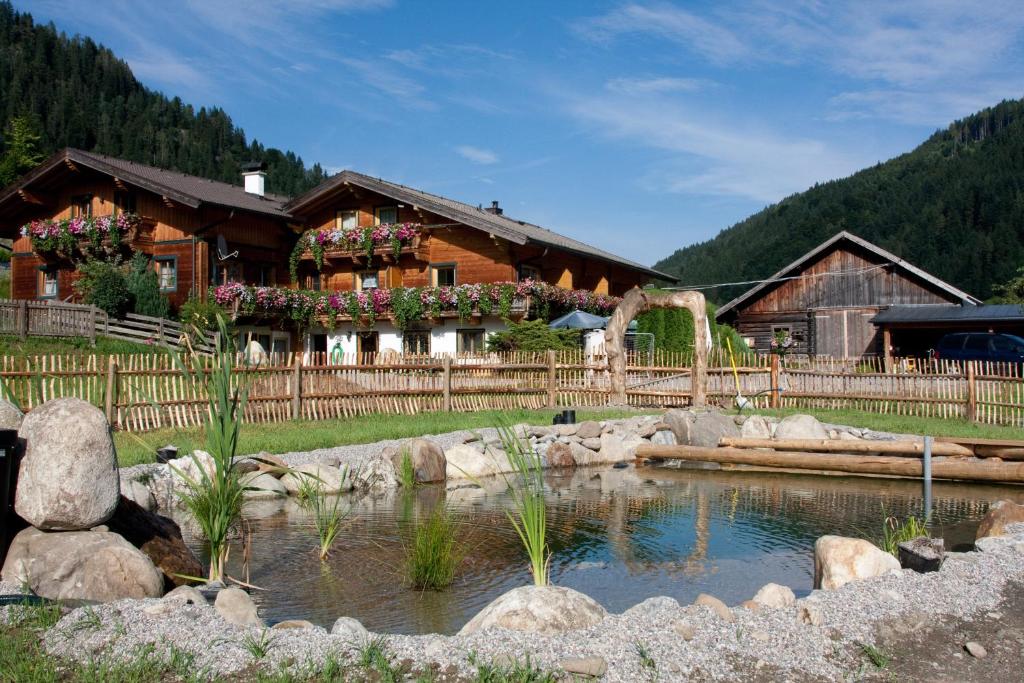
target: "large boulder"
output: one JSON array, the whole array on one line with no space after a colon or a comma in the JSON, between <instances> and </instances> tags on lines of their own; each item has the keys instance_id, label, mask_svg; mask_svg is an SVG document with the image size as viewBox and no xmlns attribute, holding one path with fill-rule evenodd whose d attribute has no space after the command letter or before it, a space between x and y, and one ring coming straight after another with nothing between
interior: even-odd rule
<instances>
[{"instance_id":1,"label":"large boulder","mask_svg":"<svg viewBox=\"0 0 1024 683\"><path fill-rule=\"evenodd\" d=\"M600 423L595 421L586 421L579 424L579 425L575 435L581 439L594 438L598 437L602 434L603 429Z\"/></svg>"},{"instance_id":2,"label":"large boulder","mask_svg":"<svg viewBox=\"0 0 1024 683\"><path fill-rule=\"evenodd\" d=\"M632 431L624 433L605 433L600 435L601 445L599 462L608 463L626 462L634 460L636 456L636 447L647 442Z\"/></svg>"},{"instance_id":3,"label":"large boulder","mask_svg":"<svg viewBox=\"0 0 1024 683\"><path fill-rule=\"evenodd\" d=\"M755 603L764 607L773 608L785 608L793 606L796 600L795 595L789 587L774 583L768 583L761 588L755 595L752 600Z\"/></svg>"},{"instance_id":4,"label":"large boulder","mask_svg":"<svg viewBox=\"0 0 1024 683\"><path fill-rule=\"evenodd\" d=\"M459 635L467 635L493 627L551 635L590 627L596 625L607 616L606 610L590 597L568 588L552 586L524 586L507 592L496 599L475 616L460 630Z\"/></svg>"},{"instance_id":5,"label":"large boulder","mask_svg":"<svg viewBox=\"0 0 1024 683\"><path fill-rule=\"evenodd\" d=\"M469 444L460 444L445 451L446 467L446 475L448 479L474 479L512 472L514 469L509 462L507 455L502 451L492 447L487 447L483 453Z\"/></svg>"},{"instance_id":6,"label":"large boulder","mask_svg":"<svg viewBox=\"0 0 1024 683\"><path fill-rule=\"evenodd\" d=\"M659 445L673 446L678 444L675 433L670 430L657 430L650 437L650 441L652 444Z\"/></svg>"},{"instance_id":7,"label":"large boulder","mask_svg":"<svg viewBox=\"0 0 1024 683\"><path fill-rule=\"evenodd\" d=\"M164 594L164 577L149 558L117 533L102 531L45 532L31 527L19 533L13 540L0 576L5 581L28 586L35 594L52 599L78 599L104 602L126 598L156 598Z\"/></svg>"},{"instance_id":8,"label":"large boulder","mask_svg":"<svg viewBox=\"0 0 1024 683\"><path fill-rule=\"evenodd\" d=\"M121 496L135 503L145 510L152 512L158 508L156 499L151 490L146 484L141 481L134 479L122 479L120 483Z\"/></svg>"},{"instance_id":9,"label":"large boulder","mask_svg":"<svg viewBox=\"0 0 1024 683\"><path fill-rule=\"evenodd\" d=\"M101 524L109 518L118 504L120 493L116 454L109 427L103 412L85 401L75 398L62 398L46 402L25 416L19 435L26 441L25 452L20 465L15 500L15 511L35 528L47 530L82 530Z\"/></svg>"},{"instance_id":10,"label":"large boulder","mask_svg":"<svg viewBox=\"0 0 1024 683\"><path fill-rule=\"evenodd\" d=\"M147 510L123 495L113 515L107 524L110 531L118 534L146 555L162 573L165 584L168 589L186 584L187 580L183 576L202 576L203 566L183 540L180 528L173 520Z\"/></svg>"},{"instance_id":11,"label":"large boulder","mask_svg":"<svg viewBox=\"0 0 1024 683\"><path fill-rule=\"evenodd\" d=\"M171 471L174 487L180 489L186 486L186 480L200 484L204 479L203 472L208 478L213 479L216 473L216 465L212 455L202 450L195 450L189 455L170 460L167 463Z\"/></svg>"},{"instance_id":12,"label":"large boulder","mask_svg":"<svg viewBox=\"0 0 1024 683\"><path fill-rule=\"evenodd\" d=\"M990 536L1001 536L1006 534L1005 527L1010 524L1024 522L1024 506L1005 500L1001 500L992 504L980 523L976 533L976 540Z\"/></svg>"},{"instance_id":13,"label":"large boulder","mask_svg":"<svg viewBox=\"0 0 1024 683\"><path fill-rule=\"evenodd\" d=\"M0 399L0 429L19 430L22 424L24 415L18 407L9 401Z\"/></svg>"},{"instance_id":14,"label":"large boulder","mask_svg":"<svg viewBox=\"0 0 1024 683\"><path fill-rule=\"evenodd\" d=\"M228 587L219 591L214 602L215 609L227 622L241 626L260 626L264 625L258 614L256 605L246 592L236 587Z\"/></svg>"},{"instance_id":15,"label":"large boulder","mask_svg":"<svg viewBox=\"0 0 1024 683\"><path fill-rule=\"evenodd\" d=\"M280 480L271 475L256 471L241 475L239 481L246 489L243 494L244 500L262 500L283 498L288 495L288 490Z\"/></svg>"},{"instance_id":16,"label":"large boulder","mask_svg":"<svg viewBox=\"0 0 1024 683\"><path fill-rule=\"evenodd\" d=\"M664 421L674 433L678 444L702 447L717 447L721 438L726 437L740 437L740 431L732 417L713 410L707 411L699 411L674 409L667 411L664 417Z\"/></svg>"},{"instance_id":17,"label":"large boulder","mask_svg":"<svg viewBox=\"0 0 1024 683\"><path fill-rule=\"evenodd\" d=\"M341 469L314 463L308 463L291 468L289 472L282 476L279 481L290 495L297 495L302 487L305 480L326 494L337 494L346 489L349 484L348 477L344 477Z\"/></svg>"},{"instance_id":18,"label":"large boulder","mask_svg":"<svg viewBox=\"0 0 1024 683\"><path fill-rule=\"evenodd\" d=\"M395 450L390 456L396 471L400 471L402 460L406 457L410 457L414 471L416 483L429 483L446 481L446 466L447 462L443 451L437 444L429 440L420 438L414 440Z\"/></svg>"},{"instance_id":19,"label":"large boulder","mask_svg":"<svg viewBox=\"0 0 1024 683\"><path fill-rule=\"evenodd\" d=\"M894 570L901 570L901 565L895 556L885 552L866 540L828 535L819 538L815 545L814 568L815 566L814 589L834 590L849 582L882 575Z\"/></svg>"},{"instance_id":20,"label":"large boulder","mask_svg":"<svg viewBox=\"0 0 1024 683\"><path fill-rule=\"evenodd\" d=\"M351 474L353 485L359 489L377 492L390 490L398 487L399 483L395 468L391 461L389 450L385 448L382 452L362 462Z\"/></svg>"},{"instance_id":21,"label":"large boulder","mask_svg":"<svg viewBox=\"0 0 1024 683\"><path fill-rule=\"evenodd\" d=\"M758 415L751 415L745 420L740 428L740 435L745 438L762 438L764 439L771 438L771 426L765 417Z\"/></svg>"},{"instance_id":22,"label":"large boulder","mask_svg":"<svg viewBox=\"0 0 1024 683\"><path fill-rule=\"evenodd\" d=\"M576 463L573 456L573 450L570 443L555 442L550 445L545 454L547 466L551 468L563 468L574 467Z\"/></svg>"},{"instance_id":23,"label":"large boulder","mask_svg":"<svg viewBox=\"0 0 1024 683\"><path fill-rule=\"evenodd\" d=\"M773 438L780 440L785 439L828 439L829 435L824 426L814 417L809 415L798 414L783 418L776 427Z\"/></svg>"}]
</instances>

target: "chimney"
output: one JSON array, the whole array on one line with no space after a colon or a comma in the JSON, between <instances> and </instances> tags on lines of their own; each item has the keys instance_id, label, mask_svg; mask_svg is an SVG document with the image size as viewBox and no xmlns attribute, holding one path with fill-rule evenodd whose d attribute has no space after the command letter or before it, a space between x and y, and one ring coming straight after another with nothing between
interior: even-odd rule
<instances>
[{"instance_id":1,"label":"chimney","mask_svg":"<svg viewBox=\"0 0 1024 683\"><path fill-rule=\"evenodd\" d=\"M264 162L252 161L242 165L245 192L262 197L265 193L266 165Z\"/></svg>"},{"instance_id":2,"label":"chimney","mask_svg":"<svg viewBox=\"0 0 1024 683\"><path fill-rule=\"evenodd\" d=\"M503 215L503 209L499 205L499 201L495 200L491 202L491 206L483 210L487 212L496 215Z\"/></svg>"}]
</instances>

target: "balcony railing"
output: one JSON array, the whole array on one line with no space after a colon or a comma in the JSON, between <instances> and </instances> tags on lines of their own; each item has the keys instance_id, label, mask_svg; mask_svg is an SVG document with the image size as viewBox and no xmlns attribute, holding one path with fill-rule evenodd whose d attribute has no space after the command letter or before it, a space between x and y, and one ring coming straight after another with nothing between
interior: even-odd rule
<instances>
[{"instance_id":1,"label":"balcony railing","mask_svg":"<svg viewBox=\"0 0 1024 683\"><path fill-rule=\"evenodd\" d=\"M57 220L47 219L34 221L22 227L21 234L30 239L34 252L45 261L57 261L71 258L79 254L105 255L110 256L126 246L136 247L152 243L156 223L154 219L129 213L115 215L77 217Z\"/></svg>"},{"instance_id":2,"label":"balcony railing","mask_svg":"<svg viewBox=\"0 0 1024 683\"><path fill-rule=\"evenodd\" d=\"M358 246L332 246L324 249L322 253L322 260L326 263L351 262L357 266L367 265L370 260L378 257L385 263L393 263L403 256L410 255L417 260L424 261L429 261L429 248L427 239L417 235L409 244L402 244L400 248L396 250L392 245L376 245L372 251L372 255L363 248ZM308 247L299 256L299 261L316 261L317 257Z\"/></svg>"}]
</instances>

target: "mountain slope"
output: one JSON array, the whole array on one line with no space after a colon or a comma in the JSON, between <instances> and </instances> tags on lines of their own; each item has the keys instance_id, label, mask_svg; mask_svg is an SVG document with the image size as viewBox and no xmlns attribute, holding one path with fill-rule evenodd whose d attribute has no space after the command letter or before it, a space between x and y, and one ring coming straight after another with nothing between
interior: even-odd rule
<instances>
[{"instance_id":1,"label":"mountain slope","mask_svg":"<svg viewBox=\"0 0 1024 683\"><path fill-rule=\"evenodd\" d=\"M843 228L873 242L933 274L983 299L991 296L993 284L1008 280L1024 262L1024 100L1006 101L952 124L948 129L936 133L913 151L859 172L847 178L818 185L759 212L725 230L711 240L680 249L653 267L680 276L682 284L709 284L765 278ZM746 286L708 289L709 298L722 304L745 290Z\"/></svg>"},{"instance_id":2,"label":"mountain slope","mask_svg":"<svg viewBox=\"0 0 1024 683\"><path fill-rule=\"evenodd\" d=\"M240 184L240 164L256 158L268 163L267 191L295 195L312 188L326 177L319 164L307 169L296 154L265 147L254 140L250 143L225 112L217 108L196 110L190 105L147 88L137 81L126 63L87 37L68 37L51 25L36 25L30 14L17 12L9 2L0 2L0 129L17 117L26 117L40 135L40 152L47 155L62 147L71 146L227 182Z\"/></svg>"}]
</instances>

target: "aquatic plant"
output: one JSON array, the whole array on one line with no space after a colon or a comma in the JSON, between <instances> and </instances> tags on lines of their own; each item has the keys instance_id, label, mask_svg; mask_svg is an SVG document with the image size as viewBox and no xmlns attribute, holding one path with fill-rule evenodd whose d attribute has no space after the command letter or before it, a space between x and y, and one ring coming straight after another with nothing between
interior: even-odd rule
<instances>
[{"instance_id":1,"label":"aquatic plant","mask_svg":"<svg viewBox=\"0 0 1024 683\"><path fill-rule=\"evenodd\" d=\"M401 451L399 464L396 474L400 486L407 488L411 488L417 485L415 466L413 462L410 447L404 446Z\"/></svg>"},{"instance_id":2,"label":"aquatic plant","mask_svg":"<svg viewBox=\"0 0 1024 683\"><path fill-rule=\"evenodd\" d=\"M245 487L240 481L235 459L248 393L247 379L235 372L233 351L224 318L218 314L217 321L219 332L213 361L209 369L192 367L192 362L178 353L173 355L175 363L198 394L207 396L207 408L204 423L206 446L212 461L207 468L194 452L190 455L198 475L193 476L178 468L174 468L186 486L178 495L197 523L207 540L210 551L209 581L222 581L229 553L229 535L239 522Z\"/></svg>"},{"instance_id":3,"label":"aquatic plant","mask_svg":"<svg viewBox=\"0 0 1024 683\"><path fill-rule=\"evenodd\" d=\"M919 537L931 537L926 524L915 516L911 516L902 521L892 515L884 520L882 534L882 549L891 554L898 557L898 550L899 544Z\"/></svg>"},{"instance_id":4,"label":"aquatic plant","mask_svg":"<svg viewBox=\"0 0 1024 683\"><path fill-rule=\"evenodd\" d=\"M546 543L546 502L544 494L543 469L540 455L532 448L525 444L512 428L502 425L497 428L499 436L513 471L511 478L506 477L514 509L506 510L506 514L523 544L530 561L530 570L536 586L545 586L549 584L551 554Z\"/></svg>"},{"instance_id":5,"label":"aquatic plant","mask_svg":"<svg viewBox=\"0 0 1024 683\"><path fill-rule=\"evenodd\" d=\"M318 556L322 561L328 557L332 546L341 531L343 523L351 512L351 506L341 506L341 496L327 493L322 481L313 474L300 474L300 482L298 494L299 502L312 513L313 521L319 540ZM348 476L347 465L342 472L343 482Z\"/></svg>"},{"instance_id":6,"label":"aquatic plant","mask_svg":"<svg viewBox=\"0 0 1024 683\"><path fill-rule=\"evenodd\" d=\"M458 567L464 557L463 547L458 543L459 523L446 505L438 504L425 519L416 524L406 547L405 574L408 584L415 588L430 590L440 590L450 585L453 581Z\"/></svg>"}]
</instances>

